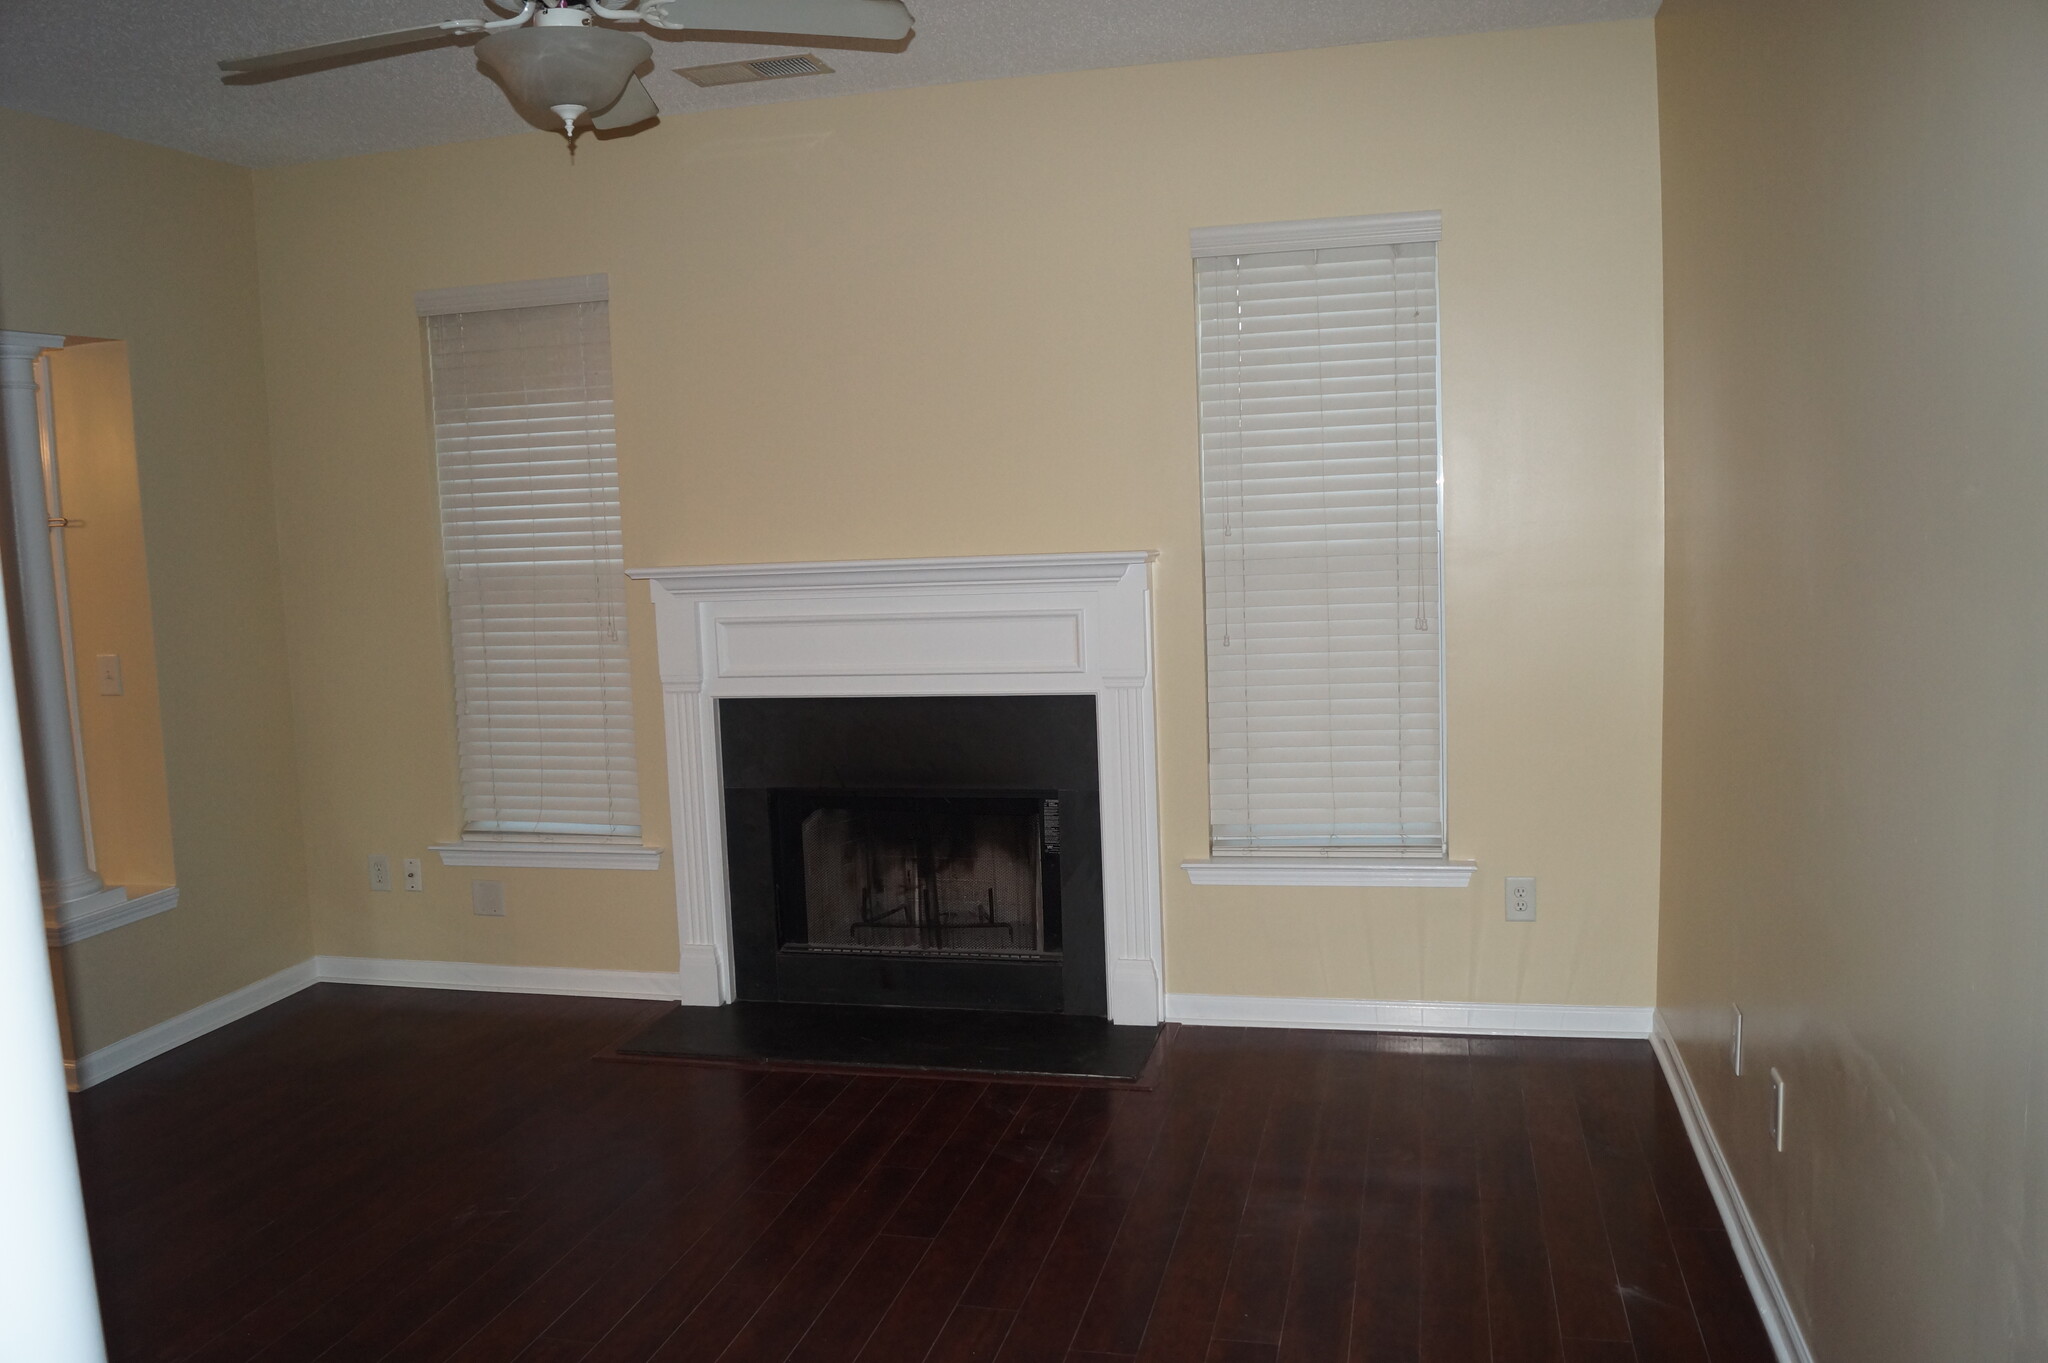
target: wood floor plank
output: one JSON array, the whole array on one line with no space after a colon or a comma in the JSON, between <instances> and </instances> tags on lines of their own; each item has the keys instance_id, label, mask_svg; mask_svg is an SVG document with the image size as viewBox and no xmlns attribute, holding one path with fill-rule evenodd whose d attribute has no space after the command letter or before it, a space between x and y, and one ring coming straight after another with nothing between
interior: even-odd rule
<instances>
[{"instance_id":1,"label":"wood floor plank","mask_svg":"<svg viewBox=\"0 0 2048 1363\"><path fill-rule=\"evenodd\" d=\"M961 1305L954 1310L925 1359L925 1363L992 1363L1013 1322L1015 1311Z\"/></svg>"},{"instance_id":2,"label":"wood floor plank","mask_svg":"<svg viewBox=\"0 0 2048 1363\"><path fill-rule=\"evenodd\" d=\"M1555 1302L1563 1338L1628 1342L1631 1336L1598 1199L1591 1157L1580 1120L1569 1061L1535 1058L1523 1063L1523 1095Z\"/></svg>"},{"instance_id":3,"label":"wood floor plank","mask_svg":"<svg viewBox=\"0 0 2048 1363\"><path fill-rule=\"evenodd\" d=\"M789 1357L791 1363L842 1363L858 1355L896 1296L930 1248L929 1240L883 1234L875 1236Z\"/></svg>"},{"instance_id":4,"label":"wood floor plank","mask_svg":"<svg viewBox=\"0 0 2048 1363\"><path fill-rule=\"evenodd\" d=\"M1541 1203L1524 1102L1520 1061L1481 1052L1472 1059L1473 1128L1477 1144L1481 1249L1492 1363L1561 1363L1563 1356L1548 1249L1544 1241Z\"/></svg>"},{"instance_id":5,"label":"wood floor plank","mask_svg":"<svg viewBox=\"0 0 2048 1363\"><path fill-rule=\"evenodd\" d=\"M1217 1314L1216 1338L1277 1347L1285 1311L1321 1099L1316 1080L1322 1033L1290 1030L1276 1035L1271 1065L1274 1091Z\"/></svg>"},{"instance_id":6,"label":"wood floor plank","mask_svg":"<svg viewBox=\"0 0 2048 1363\"><path fill-rule=\"evenodd\" d=\"M928 1239L938 1234L969 1184L977 1176L989 1152L1013 1123L1032 1090L1018 1085L983 1085L974 1105L924 1166L921 1178L883 1230L889 1234Z\"/></svg>"},{"instance_id":7,"label":"wood floor plank","mask_svg":"<svg viewBox=\"0 0 2048 1363\"><path fill-rule=\"evenodd\" d=\"M1233 1067L1193 1185L1137 1355L1141 1363L1170 1363L1204 1356L1214 1332L1226 1280L1275 1085L1272 1037L1242 1035L1242 1051Z\"/></svg>"},{"instance_id":8,"label":"wood floor plank","mask_svg":"<svg viewBox=\"0 0 2048 1363\"><path fill-rule=\"evenodd\" d=\"M1422 1202L1420 1356L1424 1363L1459 1363L1491 1357L1489 1302L1482 1245L1477 1134L1469 1055L1431 1056L1423 1067Z\"/></svg>"},{"instance_id":9,"label":"wood floor plank","mask_svg":"<svg viewBox=\"0 0 2048 1363\"><path fill-rule=\"evenodd\" d=\"M1654 1177L1630 1117L1629 1104L1644 1092L1627 1073L1609 1065L1581 1066L1573 1076L1587 1142L1593 1157L1595 1185L1632 1339L1639 1353L1662 1363L1706 1363L1708 1355L1657 1194Z\"/></svg>"},{"instance_id":10,"label":"wood floor plank","mask_svg":"<svg viewBox=\"0 0 2048 1363\"><path fill-rule=\"evenodd\" d=\"M1106 1089L604 1062L592 1058L652 1010L629 1001L322 986L79 1096L73 1112L114 1363L674 1363L1160 1363L1768 1363L1769 1344L1650 1051L1641 1043L1185 1029L1152 1089Z\"/></svg>"},{"instance_id":11,"label":"wood floor plank","mask_svg":"<svg viewBox=\"0 0 2048 1363\"><path fill-rule=\"evenodd\" d=\"M1065 1358L1111 1250L1129 1203L1127 1198L1082 1195L1074 1202L1052 1243L999 1355L999 1363L1060 1363Z\"/></svg>"},{"instance_id":12,"label":"wood floor plank","mask_svg":"<svg viewBox=\"0 0 2048 1363\"><path fill-rule=\"evenodd\" d=\"M802 1256L777 1283L722 1354L713 1352L716 1339L699 1337L690 1340L700 1357L717 1357L728 1363L779 1363L792 1352L813 1321L855 1267L862 1249L875 1238L874 1228L889 1217L915 1180L916 1171L899 1165L878 1165Z\"/></svg>"},{"instance_id":13,"label":"wood floor plank","mask_svg":"<svg viewBox=\"0 0 2048 1363\"><path fill-rule=\"evenodd\" d=\"M993 1145L946 1218L937 1235L858 1356L868 1363L893 1363L902 1359L922 1359L934 1344L960 1300L980 1262L1031 1175L1044 1156L1079 1091L1052 1087L1026 1088L1011 1125Z\"/></svg>"},{"instance_id":14,"label":"wood floor plank","mask_svg":"<svg viewBox=\"0 0 2048 1363\"><path fill-rule=\"evenodd\" d=\"M618 1243L611 1263L554 1315L545 1332L552 1337L594 1344L614 1329L641 1300L666 1283L671 1291L688 1276L685 1259L708 1240L736 1237L744 1227L781 1211L789 1196L756 1188L756 1180L785 1150L818 1122L819 1109L802 1101L808 1085L802 1081L771 1109L764 1112L736 1149L720 1160L709 1160L709 1177L669 1205L664 1213Z\"/></svg>"},{"instance_id":15,"label":"wood floor plank","mask_svg":"<svg viewBox=\"0 0 2048 1363\"><path fill-rule=\"evenodd\" d=\"M1681 1226L1672 1228L1674 1246L1712 1363L1775 1363L1776 1355L1725 1231L1717 1225L1708 1227Z\"/></svg>"},{"instance_id":16,"label":"wood floor plank","mask_svg":"<svg viewBox=\"0 0 2048 1363\"><path fill-rule=\"evenodd\" d=\"M232 1294L193 1299L211 1304L213 1321L201 1320L181 1336L160 1322L156 1358L196 1357L203 1363L235 1363L267 1349L359 1276L414 1243L424 1228L449 1219L476 1221L493 1200L503 1202L504 1190L494 1182L492 1154L517 1148L529 1131L561 1116L557 1109L530 1100L558 1079L571 1055L550 1042L517 1078L494 1088L474 1076L481 1055L455 1049L441 1058L463 1071L455 1083L410 1089L365 1103L384 1112L382 1130L367 1134L349 1127L351 1146L340 1157L316 1140L301 1147L306 1175L280 1178L272 1196L252 1204L218 1204L207 1213L220 1227L233 1225L239 1215L255 1217L262 1227L239 1246L251 1269L234 1281ZM411 1164L379 1186L371 1154L383 1143L422 1128L484 1153L486 1158L453 1170ZM564 1097L586 1101L597 1079L578 1063ZM279 1218L314 1228L284 1244L270 1233ZM480 1046L492 1040L488 1025L465 1014L463 1034ZM217 1251L180 1234L185 1253L205 1256ZM337 1216L294 1214L337 1203L344 1208ZM149 1282L125 1277L122 1290L147 1294ZM182 1311L165 1314L171 1322L190 1318ZM374 1088L382 1089L391 1076L381 1073ZM247 1177L239 1164L232 1177Z\"/></svg>"},{"instance_id":17,"label":"wood floor plank","mask_svg":"<svg viewBox=\"0 0 2048 1363\"><path fill-rule=\"evenodd\" d=\"M566 1341L542 1339L537 1341L529 1348L517 1354L514 1363L580 1363L587 1351L588 1345Z\"/></svg>"},{"instance_id":18,"label":"wood floor plank","mask_svg":"<svg viewBox=\"0 0 2048 1363\"><path fill-rule=\"evenodd\" d=\"M1566 1339L1563 1343L1567 1363L1642 1363L1632 1345L1625 1342Z\"/></svg>"},{"instance_id":19,"label":"wood floor plank","mask_svg":"<svg viewBox=\"0 0 2048 1363\"><path fill-rule=\"evenodd\" d=\"M1410 1363L1419 1357L1422 1279L1424 1096L1421 1068L1429 1060L1390 1050L1380 1052L1373 1062L1374 1099L1370 1114L1368 1159L1360 1210L1361 1243L1354 1282L1353 1327L1347 1356L1356 1363ZM1311 1190L1311 1216L1320 1215L1320 1196ZM1295 1259L1301 1264L1310 1247L1306 1237ZM1311 1354L1296 1353L1304 1362Z\"/></svg>"},{"instance_id":20,"label":"wood floor plank","mask_svg":"<svg viewBox=\"0 0 2048 1363\"><path fill-rule=\"evenodd\" d=\"M1101 1090L1079 1091L1062 1123L977 1268L961 1300L964 1305L1014 1311L1022 1302L1111 1127L1112 1094Z\"/></svg>"},{"instance_id":21,"label":"wood floor plank","mask_svg":"<svg viewBox=\"0 0 2048 1363\"><path fill-rule=\"evenodd\" d=\"M1278 1353L1277 1345L1255 1342L1217 1338L1212 1343L1205 1363L1277 1363Z\"/></svg>"},{"instance_id":22,"label":"wood floor plank","mask_svg":"<svg viewBox=\"0 0 2048 1363\"><path fill-rule=\"evenodd\" d=\"M1286 1363L1344 1359L1350 1350L1359 1282L1378 1272L1374 1264L1360 1260L1360 1242L1364 1228L1366 1175L1379 1068L1385 1053L1381 1040L1367 1034L1330 1037L1321 1053L1318 1076L1322 1097L1305 1198L1306 1212L1302 1222L1279 1345L1279 1357Z\"/></svg>"},{"instance_id":23,"label":"wood floor plank","mask_svg":"<svg viewBox=\"0 0 2048 1363\"><path fill-rule=\"evenodd\" d=\"M785 1208L705 1292L653 1358L658 1360L713 1359L721 1355L816 1240L834 1228L846 1233L838 1219L844 1212L863 1216L865 1226L900 1202L909 1181L900 1169L877 1181L867 1177L929 1095L883 1081L854 1081L842 1099L820 1117L820 1125L841 1128L842 1137L826 1158L810 1171ZM783 1177L796 1178L793 1168Z\"/></svg>"},{"instance_id":24,"label":"wood floor plank","mask_svg":"<svg viewBox=\"0 0 2048 1363\"><path fill-rule=\"evenodd\" d=\"M1200 1036L1177 1043L1169 1062L1176 1086L1185 1096L1171 1107L1148 1164L1136 1188L1074 1340L1075 1351L1134 1354L1140 1344L1214 1124L1221 1107L1233 1058L1220 1029L1198 1029Z\"/></svg>"},{"instance_id":25,"label":"wood floor plank","mask_svg":"<svg viewBox=\"0 0 2048 1363\"><path fill-rule=\"evenodd\" d=\"M596 1363L644 1363L688 1318L692 1311L774 1226L785 1225L784 1216L806 1183L847 1137L850 1123L862 1118L887 1089L886 1080L845 1081L814 1076L788 1100L791 1123L802 1129L734 1196L721 1198L705 1217L683 1227L677 1241L688 1239L688 1247L676 1256L650 1255L645 1264L660 1273L650 1284L639 1271L623 1292L605 1292L597 1302L582 1301L549 1330L549 1335L572 1338L592 1333L602 1335L589 1357ZM752 1167L742 1167L737 1176L754 1174ZM627 1295L646 1284L636 1297Z\"/></svg>"},{"instance_id":26,"label":"wood floor plank","mask_svg":"<svg viewBox=\"0 0 2048 1363\"><path fill-rule=\"evenodd\" d=\"M1651 1167L1668 1225L1720 1231L1725 1227L1676 1105L1659 1072L1641 1087L1648 1089L1649 1111L1634 1111L1634 1123Z\"/></svg>"},{"instance_id":27,"label":"wood floor plank","mask_svg":"<svg viewBox=\"0 0 2048 1363\"><path fill-rule=\"evenodd\" d=\"M675 1182L649 1149L648 1128L666 1129L699 1114L697 1095L687 1088L667 1093L663 1102L632 1101L629 1093L610 1094L591 1114L604 1116L603 1130L593 1130L585 1157L565 1166L564 1173L522 1204L522 1218L532 1227L494 1264L462 1285L460 1291L386 1355L382 1363L442 1363L465 1352L474 1358L503 1358L513 1345L529 1342L554 1316L538 1319L531 1308L566 1305L557 1288L553 1294L535 1292L562 1260L602 1261L610 1257L600 1232L621 1220L622 1209L672 1204ZM715 1123L689 1123L670 1143L710 1158L737 1133L719 1131ZM529 1302L529 1311L498 1320L514 1305ZM480 1347L470 1343L481 1332L487 1337ZM722 1088L729 1101L737 1092Z\"/></svg>"},{"instance_id":28,"label":"wood floor plank","mask_svg":"<svg viewBox=\"0 0 2048 1363\"><path fill-rule=\"evenodd\" d=\"M927 1168L952 1139L960 1124L981 1100L990 1085L960 1080L938 1082L932 1099L885 1156L884 1163L922 1170Z\"/></svg>"}]
</instances>

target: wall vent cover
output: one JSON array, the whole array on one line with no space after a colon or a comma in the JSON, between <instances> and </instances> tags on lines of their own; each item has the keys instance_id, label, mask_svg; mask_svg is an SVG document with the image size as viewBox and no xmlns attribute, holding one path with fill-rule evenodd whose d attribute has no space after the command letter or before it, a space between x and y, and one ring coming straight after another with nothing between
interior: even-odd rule
<instances>
[{"instance_id":1,"label":"wall vent cover","mask_svg":"<svg viewBox=\"0 0 2048 1363\"><path fill-rule=\"evenodd\" d=\"M833 69L812 54L807 53L791 56L767 58L678 69L677 73L701 87L709 87L810 75L831 73Z\"/></svg>"}]
</instances>

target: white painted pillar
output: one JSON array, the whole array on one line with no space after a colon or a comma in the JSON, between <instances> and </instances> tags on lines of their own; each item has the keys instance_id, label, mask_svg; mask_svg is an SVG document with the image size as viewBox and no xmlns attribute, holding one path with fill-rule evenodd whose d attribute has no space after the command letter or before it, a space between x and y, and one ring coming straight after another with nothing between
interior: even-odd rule
<instances>
[{"instance_id":1,"label":"white painted pillar","mask_svg":"<svg viewBox=\"0 0 2048 1363\"><path fill-rule=\"evenodd\" d=\"M0 1358L53 1363L106 1363L71 1127L51 973L16 694L11 669L0 667ZM37 448L32 377L24 399L17 399L12 384L33 362L33 352L16 366L13 333L0 333L6 339L6 443L10 460L25 446L34 460ZM0 660L8 655L8 629L0 612ZM37 502L37 542L48 544ZM17 404L28 407L27 424L16 423ZM69 770L68 753L60 752L59 767Z\"/></svg>"},{"instance_id":2,"label":"white painted pillar","mask_svg":"<svg viewBox=\"0 0 2048 1363\"><path fill-rule=\"evenodd\" d=\"M4 432L7 479L12 492L17 573L23 614L24 648L29 694L20 700L41 797L35 830L44 900L50 904L64 904L96 894L104 888L89 859L77 774L64 647L37 416L36 359L43 350L63 346L62 336L0 330L0 403L4 403Z\"/></svg>"}]
</instances>

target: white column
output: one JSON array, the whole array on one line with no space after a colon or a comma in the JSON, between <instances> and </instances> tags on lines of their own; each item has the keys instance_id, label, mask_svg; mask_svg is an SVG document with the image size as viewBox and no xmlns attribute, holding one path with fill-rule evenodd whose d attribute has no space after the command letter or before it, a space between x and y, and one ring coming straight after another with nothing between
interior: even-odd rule
<instances>
[{"instance_id":1,"label":"white column","mask_svg":"<svg viewBox=\"0 0 2048 1363\"><path fill-rule=\"evenodd\" d=\"M0 1210L0 1358L56 1363L104 1363L105 1357L71 1129L42 904L12 672L0 666ZM0 660L7 655L7 623L0 612ZM8 439L15 444L10 393Z\"/></svg>"},{"instance_id":2,"label":"white column","mask_svg":"<svg viewBox=\"0 0 2048 1363\"><path fill-rule=\"evenodd\" d=\"M35 830L44 900L52 905L72 902L98 893L104 886L89 861L75 762L67 679L37 419L36 357L44 350L62 346L63 336L0 331L0 402L4 402L4 436L7 477L12 496L17 573L22 609L28 695L21 698L29 754L41 797Z\"/></svg>"}]
</instances>

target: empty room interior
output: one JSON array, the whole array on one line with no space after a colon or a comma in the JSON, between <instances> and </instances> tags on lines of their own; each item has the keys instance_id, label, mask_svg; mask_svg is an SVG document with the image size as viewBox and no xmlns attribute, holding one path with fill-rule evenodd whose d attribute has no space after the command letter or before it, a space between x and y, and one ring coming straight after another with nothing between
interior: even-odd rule
<instances>
[{"instance_id":1,"label":"empty room interior","mask_svg":"<svg viewBox=\"0 0 2048 1363\"><path fill-rule=\"evenodd\" d=\"M0 1360L62 1363L2020 1363L2048 1350L2048 412L2048 9L2026 0L601 0L116 0L0 3L0 399L8 678L0 705Z\"/></svg>"}]
</instances>

